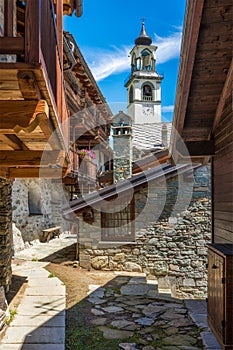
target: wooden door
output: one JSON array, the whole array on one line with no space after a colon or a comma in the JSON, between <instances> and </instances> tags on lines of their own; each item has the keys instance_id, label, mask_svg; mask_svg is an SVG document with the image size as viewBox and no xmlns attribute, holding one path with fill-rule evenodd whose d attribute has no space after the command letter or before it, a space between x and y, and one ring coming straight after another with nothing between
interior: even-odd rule
<instances>
[{"instance_id":1,"label":"wooden door","mask_svg":"<svg viewBox=\"0 0 233 350\"><path fill-rule=\"evenodd\" d=\"M224 281L225 283L224 275L225 261L223 257L217 254L211 250L209 250L209 254L208 259L209 259L208 266L208 316L209 320L214 326L215 330L220 338L224 343L225 337L224 327L225 313L225 297L224 299L225 291L225 286Z\"/></svg>"}]
</instances>

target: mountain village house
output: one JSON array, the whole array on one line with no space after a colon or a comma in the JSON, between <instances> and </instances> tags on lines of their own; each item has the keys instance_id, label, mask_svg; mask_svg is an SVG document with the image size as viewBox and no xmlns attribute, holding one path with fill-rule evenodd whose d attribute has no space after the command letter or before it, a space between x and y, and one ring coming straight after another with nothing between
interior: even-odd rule
<instances>
[{"instance_id":1,"label":"mountain village house","mask_svg":"<svg viewBox=\"0 0 233 350\"><path fill-rule=\"evenodd\" d=\"M233 138L232 121L232 2L228 0L207 0L187 1L173 124L161 121L161 84L164 77L156 71L156 47L147 33L144 24L131 52L131 72L125 83L128 96L128 113L121 111L113 116L72 34L63 31L63 16L75 13L77 17L82 16L82 0L0 0L0 219L0 328L5 322L5 294L11 285L11 260L14 250L24 248L26 243L44 237L40 235L45 229L77 232L77 257L82 268L102 270L118 270L143 272L157 279L159 290L169 289L174 297L189 298L208 298L208 321L223 349L233 349L233 238L232 215L233 178L232 169ZM109 145L110 127L112 123L113 151ZM12 229L18 240L14 246Z\"/></svg>"}]
</instances>

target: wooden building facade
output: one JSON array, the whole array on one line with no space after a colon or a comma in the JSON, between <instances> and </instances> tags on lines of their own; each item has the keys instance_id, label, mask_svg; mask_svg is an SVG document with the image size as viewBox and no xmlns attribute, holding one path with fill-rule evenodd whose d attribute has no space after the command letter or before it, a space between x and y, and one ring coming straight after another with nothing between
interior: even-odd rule
<instances>
[{"instance_id":1,"label":"wooden building facade","mask_svg":"<svg viewBox=\"0 0 233 350\"><path fill-rule=\"evenodd\" d=\"M70 34L63 31L63 16L75 13L78 18L82 15L82 0L0 0L0 253L0 289L1 297L8 290L11 282L12 230L12 183L15 178L29 180L41 178L56 183L62 179L64 187L72 193L80 193L80 183L83 190L87 192L96 188L96 174L99 166L108 165L111 152L108 141L111 112L94 79L74 39ZM88 151L87 157L81 160L80 152L84 149ZM94 146L97 154L97 160L93 161L91 153ZM2 317L0 324L0 329L4 322Z\"/></svg>"},{"instance_id":2,"label":"wooden building facade","mask_svg":"<svg viewBox=\"0 0 233 350\"><path fill-rule=\"evenodd\" d=\"M70 190L72 199L78 196L82 193L87 193L97 188L97 173L101 171L106 171L110 170L111 166L112 151L109 145L110 127L112 113L93 76L74 38L72 34L64 31L63 45L64 43L64 84L69 117L70 139L70 149L72 152L72 171L64 179L64 183Z\"/></svg>"},{"instance_id":3,"label":"wooden building facade","mask_svg":"<svg viewBox=\"0 0 233 350\"><path fill-rule=\"evenodd\" d=\"M211 327L221 344L223 349L233 349L233 267L232 263L233 249L233 121L232 100L233 62L232 58L233 46L232 34L233 30L233 17L232 0L199 0L187 2L180 66L177 89L174 122L175 131L173 131L171 155L176 162L190 156L192 160L204 163L211 162L212 172L212 244L209 248L209 268L208 320ZM181 140L185 142L186 150L181 145Z\"/></svg>"},{"instance_id":4,"label":"wooden building facade","mask_svg":"<svg viewBox=\"0 0 233 350\"><path fill-rule=\"evenodd\" d=\"M63 0L57 0L55 6L51 0L3 1L3 25L0 41L0 50L1 58L0 69L1 83L0 96L1 124L0 144L1 176L10 178L19 177L52 177L56 176L57 168L63 177L70 167L69 152L68 148L69 142L69 130L61 130L60 126L68 117L63 80ZM74 4L78 6L78 2L72 1L65 1L64 11L72 13ZM39 172L43 169L43 175ZM11 60L8 59L10 54Z\"/></svg>"}]
</instances>

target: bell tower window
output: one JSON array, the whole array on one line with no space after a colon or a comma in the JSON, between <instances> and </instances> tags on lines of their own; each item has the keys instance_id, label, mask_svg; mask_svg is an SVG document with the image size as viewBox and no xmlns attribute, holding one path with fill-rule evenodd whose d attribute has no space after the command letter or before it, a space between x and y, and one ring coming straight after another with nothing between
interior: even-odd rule
<instances>
[{"instance_id":1,"label":"bell tower window","mask_svg":"<svg viewBox=\"0 0 233 350\"><path fill-rule=\"evenodd\" d=\"M152 101L152 89L150 85L146 84L143 87L143 100L146 101Z\"/></svg>"},{"instance_id":2,"label":"bell tower window","mask_svg":"<svg viewBox=\"0 0 233 350\"><path fill-rule=\"evenodd\" d=\"M146 50L142 52L142 69L145 70L150 70L152 69L151 60L151 53L148 51Z\"/></svg>"},{"instance_id":3,"label":"bell tower window","mask_svg":"<svg viewBox=\"0 0 233 350\"><path fill-rule=\"evenodd\" d=\"M136 62L137 64L136 60L136 56L137 55L133 54L131 63L132 71L135 71L136 69Z\"/></svg>"}]
</instances>

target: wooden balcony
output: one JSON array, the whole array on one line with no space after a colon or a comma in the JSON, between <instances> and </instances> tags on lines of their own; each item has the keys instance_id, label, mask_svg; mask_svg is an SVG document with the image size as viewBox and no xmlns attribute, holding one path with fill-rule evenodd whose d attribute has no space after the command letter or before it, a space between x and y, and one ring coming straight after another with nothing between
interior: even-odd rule
<instances>
[{"instance_id":1,"label":"wooden balcony","mask_svg":"<svg viewBox=\"0 0 233 350\"><path fill-rule=\"evenodd\" d=\"M62 33L63 0L56 0L56 15L53 0L28 0L24 2L12 0L6 0L4 11L4 30L3 35L0 39L0 114L0 176L7 177L58 177L63 176L67 173L69 166L69 157L67 152L69 136L69 127L62 124L68 117L63 86Z\"/></svg>"}]
</instances>

